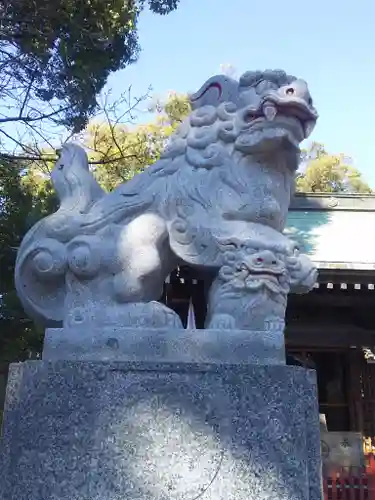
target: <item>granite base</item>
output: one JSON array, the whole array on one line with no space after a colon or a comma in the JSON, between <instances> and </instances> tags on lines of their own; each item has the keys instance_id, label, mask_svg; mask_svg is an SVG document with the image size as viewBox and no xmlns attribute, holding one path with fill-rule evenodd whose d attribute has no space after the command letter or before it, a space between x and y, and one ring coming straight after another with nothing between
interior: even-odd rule
<instances>
[{"instance_id":1,"label":"granite base","mask_svg":"<svg viewBox=\"0 0 375 500\"><path fill-rule=\"evenodd\" d=\"M2 442L1 500L194 500L322 500L319 424L316 390L315 373L301 368L277 365L271 366L146 363L114 362L30 361L11 366L6 401Z\"/></svg>"}]
</instances>

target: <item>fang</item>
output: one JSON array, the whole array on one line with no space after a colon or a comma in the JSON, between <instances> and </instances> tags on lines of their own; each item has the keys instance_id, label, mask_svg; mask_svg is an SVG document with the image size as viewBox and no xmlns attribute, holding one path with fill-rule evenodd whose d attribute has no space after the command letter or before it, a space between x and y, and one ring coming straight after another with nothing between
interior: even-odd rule
<instances>
[{"instance_id":1,"label":"fang","mask_svg":"<svg viewBox=\"0 0 375 500\"><path fill-rule=\"evenodd\" d=\"M268 121L273 121L277 113L277 111L276 107L272 104L268 103L265 103L263 106L263 111L264 115Z\"/></svg>"}]
</instances>

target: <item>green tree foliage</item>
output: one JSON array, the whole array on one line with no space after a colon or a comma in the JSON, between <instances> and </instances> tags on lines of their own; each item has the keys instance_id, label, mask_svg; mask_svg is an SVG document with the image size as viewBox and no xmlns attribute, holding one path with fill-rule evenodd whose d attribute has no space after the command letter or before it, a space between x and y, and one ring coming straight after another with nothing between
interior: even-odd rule
<instances>
[{"instance_id":1,"label":"green tree foliage","mask_svg":"<svg viewBox=\"0 0 375 500\"><path fill-rule=\"evenodd\" d=\"M107 123L93 123L89 125L84 141L89 153L91 161L101 163L94 168L95 175L102 186L109 191L119 184L128 180L158 160L168 138L187 115L191 111L187 96L171 93L164 102L158 101L153 108L155 115L154 119L147 124L134 127L129 127Z\"/></svg>"},{"instance_id":2,"label":"green tree foliage","mask_svg":"<svg viewBox=\"0 0 375 500\"><path fill-rule=\"evenodd\" d=\"M357 169L350 165L350 161L343 155L333 155L328 153L322 144L317 143L313 143L309 149L302 152L302 163L304 167L303 171L297 176L296 187L297 192L328 192L336 193L340 192L353 193L371 193L372 191L369 185L363 180L362 175Z\"/></svg>"},{"instance_id":3,"label":"green tree foliage","mask_svg":"<svg viewBox=\"0 0 375 500\"><path fill-rule=\"evenodd\" d=\"M8 362L27 359L33 353L40 352L42 336L42 331L37 329L25 313L15 291L14 282L14 270L17 249L26 231L39 219L56 208L56 202L50 189L50 185L44 178L39 182L31 176L28 180L24 172L17 163L2 163L0 170L0 321L0 362Z\"/></svg>"},{"instance_id":4,"label":"green tree foliage","mask_svg":"<svg viewBox=\"0 0 375 500\"><path fill-rule=\"evenodd\" d=\"M90 125L86 139L86 144L91 161L102 162L102 163L94 167L94 173L97 179L104 189L110 191L119 184L125 182L154 162L158 157L163 144L163 130L152 124L130 128L120 126L113 128L107 124L99 123Z\"/></svg>"},{"instance_id":5,"label":"green tree foliage","mask_svg":"<svg viewBox=\"0 0 375 500\"><path fill-rule=\"evenodd\" d=\"M110 74L136 61L139 53L137 25L140 13L147 7L155 13L165 15L177 8L179 0L116 0L109 2L101 0L62 0L55 2L39 0L0 1L0 65L2 77L0 84L0 98L3 102L0 123L20 123L31 133L38 126L39 140L45 129L41 130L41 122L48 120L48 126L63 126L74 132L82 130L97 106L97 95L103 88ZM25 152L29 152L30 148L12 129L6 137ZM4 127L0 131L5 136Z\"/></svg>"},{"instance_id":6,"label":"green tree foliage","mask_svg":"<svg viewBox=\"0 0 375 500\"><path fill-rule=\"evenodd\" d=\"M171 127L170 133L172 133L179 124L187 117L191 110L190 104L187 96L185 95L178 94L174 92L170 92L167 99L164 103L159 101L159 106L158 111L159 115L157 121L163 123L165 123Z\"/></svg>"}]
</instances>

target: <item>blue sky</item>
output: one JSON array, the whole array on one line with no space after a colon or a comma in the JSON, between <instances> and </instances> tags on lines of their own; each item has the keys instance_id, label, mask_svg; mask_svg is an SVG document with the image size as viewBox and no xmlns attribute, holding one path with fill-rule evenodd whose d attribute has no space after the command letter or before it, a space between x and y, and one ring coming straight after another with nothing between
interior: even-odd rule
<instances>
[{"instance_id":1,"label":"blue sky","mask_svg":"<svg viewBox=\"0 0 375 500\"><path fill-rule=\"evenodd\" d=\"M312 139L323 142L331 153L344 153L353 158L354 165L362 171L366 180L375 188L375 162L373 158L375 147L375 11L375 0L359 0L355 2L332 0L316 0L312 2L303 2L295 0L200 0L181 0L178 10L164 18L147 12L142 15L139 25L139 36L142 50L138 63L110 77L109 84L116 93L132 84L134 95L141 95L151 84L155 93L163 94L170 90L184 92L197 90L207 78L220 72L220 65L228 63L234 66L239 74L247 70L260 69L282 69L308 81L320 118Z\"/></svg>"}]
</instances>

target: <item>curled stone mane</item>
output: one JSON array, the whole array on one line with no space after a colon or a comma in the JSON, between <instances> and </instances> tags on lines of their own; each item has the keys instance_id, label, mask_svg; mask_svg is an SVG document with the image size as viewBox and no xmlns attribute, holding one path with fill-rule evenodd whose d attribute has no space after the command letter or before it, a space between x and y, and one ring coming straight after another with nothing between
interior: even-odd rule
<instances>
[{"instance_id":1,"label":"curled stone mane","mask_svg":"<svg viewBox=\"0 0 375 500\"><path fill-rule=\"evenodd\" d=\"M222 165L225 160L230 156L231 151L231 147L238 134L235 129L235 122L237 107L235 103L230 102L220 104L217 108L210 105L204 106L192 112L192 113L180 127L172 138L162 157L164 159L184 155L187 163L194 168L203 168L209 170L214 167Z\"/></svg>"},{"instance_id":2,"label":"curled stone mane","mask_svg":"<svg viewBox=\"0 0 375 500\"><path fill-rule=\"evenodd\" d=\"M235 144L245 124L246 113L251 109L258 109L265 89L276 89L296 79L282 71L246 72L238 81L221 75L209 80L191 99L193 111L176 130L158 161L143 172L105 197L104 204L100 201L94 205L85 219L86 231L94 231L112 221L129 215L141 209L145 210L158 204L158 210L167 220L173 218L177 210L180 216L183 205L184 216L188 216L189 206L194 204L195 210L202 209L206 210L218 203L225 205L230 199L235 200L248 195L249 184L254 185L257 181L247 168L240 167L250 160L236 150ZM214 94L220 86L220 100ZM259 197L266 197L267 193L263 190ZM206 186L216 186L209 191Z\"/></svg>"},{"instance_id":3,"label":"curled stone mane","mask_svg":"<svg viewBox=\"0 0 375 500\"><path fill-rule=\"evenodd\" d=\"M205 208L213 201L207 198L207 185L225 185L226 190L231 190L241 193L248 182L248 178L242 179L240 170L235 166L242 161L242 157L235 149L234 145L244 123L244 114L249 108L249 102L256 103L266 88L275 90L294 81L295 77L287 74L281 71L250 71L243 74L238 81L231 80L233 93L229 95L230 100L222 102L218 106L207 104L197 108L190 115L180 126L171 138L159 162L160 167L168 162L173 161L178 167L174 173L178 178L178 185L183 198L193 199ZM225 77L227 86L229 78Z\"/></svg>"},{"instance_id":4,"label":"curled stone mane","mask_svg":"<svg viewBox=\"0 0 375 500\"><path fill-rule=\"evenodd\" d=\"M197 203L206 209L210 202L207 198L206 187L220 173L220 177L226 178L225 170L233 163L234 142L238 134L236 127L237 105L232 102L225 102L216 107L212 105L207 105L197 109L182 123L170 139L168 144L160 159L141 174L135 177L124 185L120 186L107 196L104 205L100 201L91 211L86 218L89 225L94 224L92 228L97 228L97 221L101 225L106 224L113 218L113 214L119 217L137 205L139 198L144 208L152 204L155 196L163 202L159 208L163 213L167 205L172 208L181 200L185 207L191 202ZM216 183L221 183L222 179L215 179ZM167 219L169 214L164 213Z\"/></svg>"},{"instance_id":5,"label":"curled stone mane","mask_svg":"<svg viewBox=\"0 0 375 500\"><path fill-rule=\"evenodd\" d=\"M216 107L208 105L194 111L177 132L162 158L179 154L180 169L175 173L178 179L176 183L179 188L181 197L199 204L205 209L212 202L211 196L207 197L207 185L221 185L227 177L227 170L231 170L233 175L235 169L230 167L233 162L234 142L238 134L236 127L236 121L237 107L235 103L227 102ZM211 194L216 197L216 192Z\"/></svg>"}]
</instances>

